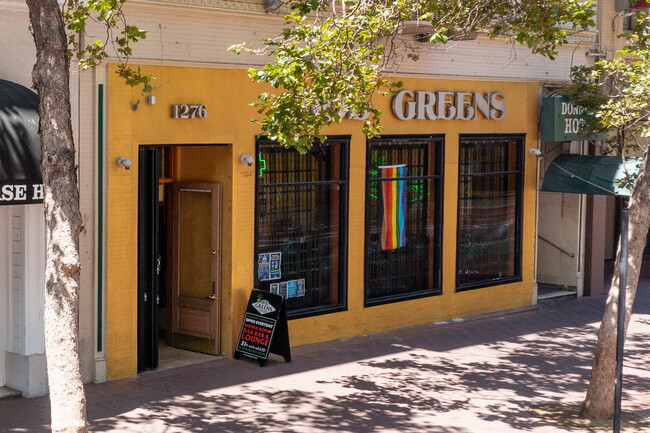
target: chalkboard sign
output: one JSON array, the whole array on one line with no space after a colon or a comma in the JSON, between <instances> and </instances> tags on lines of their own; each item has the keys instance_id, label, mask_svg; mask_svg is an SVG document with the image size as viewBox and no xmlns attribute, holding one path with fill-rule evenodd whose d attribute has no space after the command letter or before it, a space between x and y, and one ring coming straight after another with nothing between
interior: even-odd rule
<instances>
[{"instance_id":1,"label":"chalkboard sign","mask_svg":"<svg viewBox=\"0 0 650 433\"><path fill-rule=\"evenodd\" d=\"M284 357L286 363L291 361L289 338L284 297L254 289L251 293L235 350L234 358L239 359L242 355L259 361L260 366L264 366L270 352Z\"/></svg>"}]
</instances>

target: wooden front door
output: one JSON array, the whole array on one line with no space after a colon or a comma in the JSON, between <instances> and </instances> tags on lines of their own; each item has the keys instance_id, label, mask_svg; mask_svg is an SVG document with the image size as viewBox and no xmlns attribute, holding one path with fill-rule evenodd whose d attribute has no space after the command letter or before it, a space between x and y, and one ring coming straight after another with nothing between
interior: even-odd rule
<instances>
[{"instance_id":1,"label":"wooden front door","mask_svg":"<svg viewBox=\"0 0 650 433\"><path fill-rule=\"evenodd\" d=\"M220 354L220 346L219 342L221 261L220 241L221 219L221 183L178 182L173 186L173 201L171 266L171 328L168 337L171 346L212 354Z\"/></svg>"}]
</instances>

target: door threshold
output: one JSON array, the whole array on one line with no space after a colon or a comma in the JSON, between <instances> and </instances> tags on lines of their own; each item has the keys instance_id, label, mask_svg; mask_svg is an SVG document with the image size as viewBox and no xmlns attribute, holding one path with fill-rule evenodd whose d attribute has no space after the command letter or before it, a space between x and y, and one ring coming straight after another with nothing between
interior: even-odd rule
<instances>
[{"instance_id":1,"label":"door threshold","mask_svg":"<svg viewBox=\"0 0 650 433\"><path fill-rule=\"evenodd\" d=\"M158 358L159 364L156 371L197 364L223 358L223 356L213 355L168 346L164 340L159 340L159 354Z\"/></svg>"}]
</instances>

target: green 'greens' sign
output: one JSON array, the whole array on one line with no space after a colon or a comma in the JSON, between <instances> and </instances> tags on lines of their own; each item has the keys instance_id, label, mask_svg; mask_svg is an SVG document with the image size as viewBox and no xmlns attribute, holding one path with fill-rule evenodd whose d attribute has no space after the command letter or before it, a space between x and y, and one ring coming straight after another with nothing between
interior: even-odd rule
<instances>
[{"instance_id":1,"label":"green 'greens' sign","mask_svg":"<svg viewBox=\"0 0 650 433\"><path fill-rule=\"evenodd\" d=\"M543 99L542 108L542 137L544 141L564 141L587 140L602 140L606 138L606 134L601 133L590 136L584 136L580 134L582 126L584 122L585 111L583 107L572 104L568 98L564 96L551 96Z\"/></svg>"}]
</instances>

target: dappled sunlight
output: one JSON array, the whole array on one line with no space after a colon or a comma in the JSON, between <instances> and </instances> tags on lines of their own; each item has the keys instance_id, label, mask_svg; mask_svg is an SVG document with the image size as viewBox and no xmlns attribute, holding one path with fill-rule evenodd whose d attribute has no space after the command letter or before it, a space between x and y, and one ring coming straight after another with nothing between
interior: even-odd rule
<instances>
[{"instance_id":1,"label":"dappled sunlight","mask_svg":"<svg viewBox=\"0 0 650 433\"><path fill-rule=\"evenodd\" d=\"M134 378L87 386L90 430L96 432L330 432L482 433L592 431L587 428L554 425L555 411L542 420L528 411L535 407L554 408L580 404L586 390L599 323L605 300L603 296L544 303L527 312L440 324L431 324L361 337L301 347L292 349L293 363L286 363L274 355L263 369L250 360L221 359L191 366L144 374ZM639 292L626 343L623 409L650 418L650 402L647 398L650 380L648 335L650 331L650 297L647 287ZM10 400L0 402L0 413L19 413L10 423L0 416L0 431L41 432L49 420L47 399L16 399L18 407ZM642 419L635 425L644 427Z\"/></svg>"},{"instance_id":2,"label":"dappled sunlight","mask_svg":"<svg viewBox=\"0 0 650 433\"><path fill-rule=\"evenodd\" d=\"M397 343L390 338L390 353L252 382L211 389L189 395L180 395L142 406L119 416L118 420L94 420L94 431L119 431L124 425L144 420L155 429L154 420L161 421L173 431L182 431L198 425L200 430L234 432L257 431L316 432L321 431L368 432L372 431L427 432L527 431L534 432L557 431L558 425L549 430L549 422L532 416L528 411L531 406L558 402L579 403L586 388L598 322L589 322L578 326L560 326L539 332L526 333L501 340L486 340L489 332L478 339L466 324L429 328L430 333L447 332L458 338L456 347L438 349L435 339L409 338L402 335ZM650 331L647 315L639 315L640 321L634 320L630 328L627 357L626 410L649 409L642 405L643 390L650 389L650 372L640 364L649 354L642 335ZM517 317L511 317L511 325L517 325ZM480 326L487 322L477 322L472 326ZM566 319L557 316L558 324Z\"/></svg>"}]
</instances>

